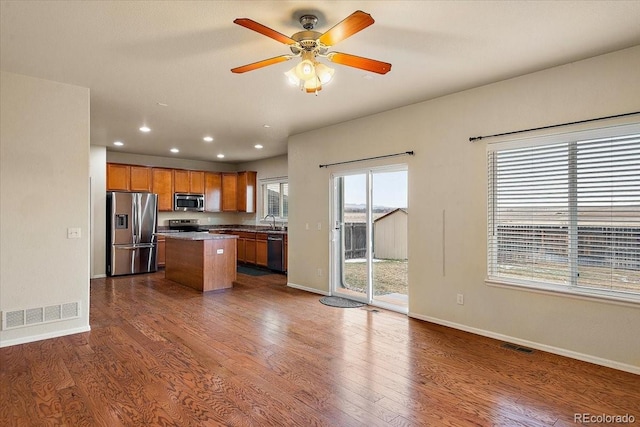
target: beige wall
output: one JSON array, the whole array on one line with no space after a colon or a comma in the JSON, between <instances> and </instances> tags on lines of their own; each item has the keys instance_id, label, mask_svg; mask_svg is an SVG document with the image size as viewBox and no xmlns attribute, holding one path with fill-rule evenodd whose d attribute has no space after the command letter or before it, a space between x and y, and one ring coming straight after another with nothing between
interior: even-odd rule
<instances>
[{"instance_id":1,"label":"beige wall","mask_svg":"<svg viewBox=\"0 0 640 427\"><path fill-rule=\"evenodd\" d=\"M640 49L633 48L551 69L356 120L290 137L288 154L290 186L289 255L289 281L291 285L324 293L329 292L329 185L331 172L388 163L407 162L409 170L409 311L411 316L630 371L640 374L640 307L486 285L486 187L486 141L469 143L470 137L630 112L640 110ZM416 156L319 169L318 164L387 154L415 149ZM622 120L591 123L591 127L640 120L638 115ZM465 305L456 305L457 293L464 294ZM306 223L323 225L321 230L304 228ZM564 132L577 129L573 127L554 130Z\"/></svg>"},{"instance_id":2,"label":"beige wall","mask_svg":"<svg viewBox=\"0 0 640 427\"><path fill-rule=\"evenodd\" d=\"M5 312L79 301L80 318L0 331L0 346L4 346L89 330L89 322L89 94L89 89L9 73L0 72L0 310ZM68 240L66 231L69 227L81 229L81 238Z\"/></svg>"},{"instance_id":3,"label":"beige wall","mask_svg":"<svg viewBox=\"0 0 640 427\"><path fill-rule=\"evenodd\" d=\"M90 240L91 248L90 258L91 262L90 275L91 278L106 277L106 151L105 147L95 146L90 146L90 168L91 190L91 219L90 223L91 231L91 236Z\"/></svg>"}]
</instances>

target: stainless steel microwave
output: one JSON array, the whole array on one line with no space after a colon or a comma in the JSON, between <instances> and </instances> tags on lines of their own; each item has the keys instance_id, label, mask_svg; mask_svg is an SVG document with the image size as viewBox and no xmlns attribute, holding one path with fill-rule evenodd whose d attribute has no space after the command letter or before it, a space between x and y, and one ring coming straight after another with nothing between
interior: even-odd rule
<instances>
[{"instance_id":1,"label":"stainless steel microwave","mask_svg":"<svg viewBox=\"0 0 640 427\"><path fill-rule=\"evenodd\" d=\"M204 212L204 194L192 194L174 193L174 211L189 211Z\"/></svg>"}]
</instances>

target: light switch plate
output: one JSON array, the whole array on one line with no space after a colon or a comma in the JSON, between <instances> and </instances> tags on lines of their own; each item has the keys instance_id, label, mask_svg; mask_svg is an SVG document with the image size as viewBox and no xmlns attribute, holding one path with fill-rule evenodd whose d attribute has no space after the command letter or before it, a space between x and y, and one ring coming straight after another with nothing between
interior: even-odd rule
<instances>
[{"instance_id":1,"label":"light switch plate","mask_svg":"<svg viewBox=\"0 0 640 427\"><path fill-rule=\"evenodd\" d=\"M224 249L217 249L216 252L218 254L222 254L224 253Z\"/></svg>"}]
</instances>

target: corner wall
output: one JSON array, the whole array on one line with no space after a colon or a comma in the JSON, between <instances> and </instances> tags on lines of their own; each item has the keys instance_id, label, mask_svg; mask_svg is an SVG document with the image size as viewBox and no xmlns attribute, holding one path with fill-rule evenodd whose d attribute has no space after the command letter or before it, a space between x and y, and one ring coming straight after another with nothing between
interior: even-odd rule
<instances>
[{"instance_id":1,"label":"corner wall","mask_svg":"<svg viewBox=\"0 0 640 427\"><path fill-rule=\"evenodd\" d=\"M290 218L289 223L289 281L292 285L322 293L329 292L329 186L331 172L380 165L382 161L319 169L317 165L411 150L415 150L416 156L392 159L385 163L406 162L409 166L409 313L414 317L514 342L640 374L640 306L609 303L486 285L487 196L486 145L494 140L469 143L470 137L631 112L640 110L640 46L554 68L325 128L289 137ZM592 122L588 127L599 127L625 121ZM457 293L464 294L465 305L456 305ZM306 224L320 223L322 230L304 228ZM574 127L554 129L555 133L572 131ZM632 116L625 122L640 121L640 116Z\"/></svg>"},{"instance_id":2,"label":"corner wall","mask_svg":"<svg viewBox=\"0 0 640 427\"><path fill-rule=\"evenodd\" d=\"M79 317L50 323L34 323L29 326L0 331L0 347L80 332L89 330L89 153L89 89L4 72L0 72L0 310L4 312L35 308L75 302L79 302ZM67 238L67 228L80 228L80 238Z\"/></svg>"}]
</instances>

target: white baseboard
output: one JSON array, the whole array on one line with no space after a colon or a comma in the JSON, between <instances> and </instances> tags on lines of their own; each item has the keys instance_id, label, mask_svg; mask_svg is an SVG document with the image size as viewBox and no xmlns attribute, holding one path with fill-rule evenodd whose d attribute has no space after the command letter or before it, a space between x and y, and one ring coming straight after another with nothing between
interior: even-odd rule
<instances>
[{"instance_id":1,"label":"white baseboard","mask_svg":"<svg viewBox=\"0 0 640 427\"><path fill-rule=\"evenodd\" d=\"M81 327L56 331L44 334L28 336L15 339L11 340L4 340L0 342L0 348L16 345L29 343L43 340L65 336L79 333L88 332L91 330L90 325Z\"/></svg>"},{"instance_id":2,"label":"white baseboard","mask_svg":"<svg viewBox=\"0 0 640 427\"><path fill-rule=\"evenodd\" d=\"M414 313L409 313L408 316L420 320L445 326L483 336L547 352L615 369L635 374L640 376L640 366L631 365L582 353L517 338L456 323Z\"/></svg>"},{"instance_id":3,"label":"white baseboard","mask_svg":"<svg viewBox=\"0 0 640 427\"><path fill-rule=\"evenodd\" d=\"M94 279L105 278L107 277L106 274L97 274L95 275L90 277L90 279Z\"/></svg>"},{"instance_id":4,"label":"white baseboard","mask_svg":"<svg viewBox=\"0 0 640 427\"><path fill-rule=\"evenodd\" d=\"M319 290L315 288L312 288L288 282L287 286L297 289L305 291L322 295L326 296L330 296L330 292L324 291Z\"/></svg>"}]
</instances>

